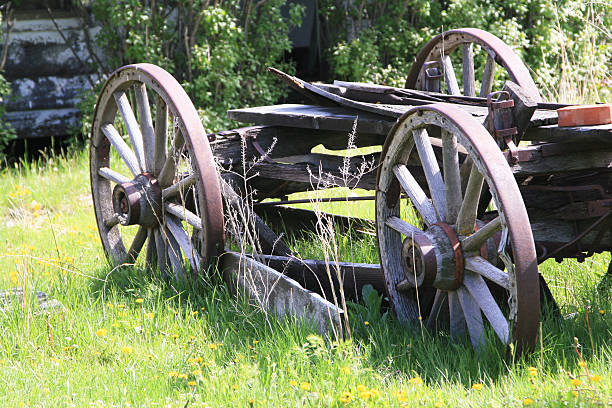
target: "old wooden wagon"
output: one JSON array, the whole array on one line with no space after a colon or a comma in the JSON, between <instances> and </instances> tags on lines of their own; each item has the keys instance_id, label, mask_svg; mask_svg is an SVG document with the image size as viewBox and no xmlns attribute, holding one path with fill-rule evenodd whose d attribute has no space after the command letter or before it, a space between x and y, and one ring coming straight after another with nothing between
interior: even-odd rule
<instances>
[{"instance_id":1,"label":"old wooden wagon","mask_svg":"<svg viewBox=\"0 0 612 408\"><path fill-rule=\"evenodd\" d=\"M413 326L422 318L429 328L448 331L455 338L466 332L477 349L484 341L487 330L495 333L501 342L524 350L534 347L538 331L541 293L548 290L538 273L538 263L549 258L586 257L612 248L612 125L558 127L556 109L564 105L544 103L522 60L497 37L477 29L455 29L437 36L420 51L403 88L357 83L312 84L272 69L272 73L309 100L309 104L290 104L230 110L229 117L250 126L206 134L197 111L180 85L163 69L146 63L122 67L109 78L97 101L91 140L91 185L99 232L105 251L114 264L133 263L141 254L148 265L181 277L197 271L205 275L219 256L230 268L244 262L280 271L323 295L342 284L348 296L358 297L363 285L368 282L385 294L399 320ZM309 211L287 208L289 193L338 186L356 187L375 191L376 231L380 265L333 262L330 269L324 261L298 259L265 222L280 215L288 226L306 227L315 217ZM332 150L346 149L351 133L351 148L382 146L382 152L351 157L311 153L318 144ZM238 238L249 255L231 253L226 233ZM507 78L502 90L494 90L496 75Z\"/></svg>"}]
</instances>

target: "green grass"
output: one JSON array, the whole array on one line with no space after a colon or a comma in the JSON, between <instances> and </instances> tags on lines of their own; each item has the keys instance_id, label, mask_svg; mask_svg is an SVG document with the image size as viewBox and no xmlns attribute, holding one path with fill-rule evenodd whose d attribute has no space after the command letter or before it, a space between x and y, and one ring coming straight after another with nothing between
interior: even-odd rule
<instances>
[{"instance_id":1,"label":"green grass","mask_svg":"<svg viewBox=\"0 0 612 408\"><path fill-rule=\"evenodd\" d=\"M318 337L308 323L277 319L229 293L217 276L188 288L177 282L166 282L151 272L138 267L113 270L107 265L97 233L90 196L88 159L84 152L0 171L0 288L20 287L43 291L63 304L63 310L42 314L31 299L0 315L0 407L36 406L45 407L167 406L171 407L226 406L345 406L342 392L350 392L349 406L494 406L522 406L528 397L535 406L611 406L612 387L612 311L609 298L600 298L595 289L610 259L610 254L595 255L582 264L569 260L559 264L548 262L540 266L566 318L543 321L543 349L524 359L506 358L503 348L492 337L482 355L474 354L468 342L454 344L447 337L403 329L389 313L382 315L362 305L349 305L353 340L335 341ZM344 260L378 262L375 237L349 239L338 236L339 251ZM372 216L372 203L329 204L331 211ZM303 256L321 255L315 239L307 237L294 242ZM587 367L581 367L574 345L575 336ZM580 379L581 385L572 384L571 378ZM531 376L529 366L537 368Z\"/></svg>"}]
</instances>

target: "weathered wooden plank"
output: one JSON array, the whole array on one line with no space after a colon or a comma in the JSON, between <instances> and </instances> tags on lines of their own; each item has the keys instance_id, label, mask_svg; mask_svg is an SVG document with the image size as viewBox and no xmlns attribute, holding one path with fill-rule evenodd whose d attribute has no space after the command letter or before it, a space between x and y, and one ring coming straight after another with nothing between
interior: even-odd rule
<instances>
[{"instance_id":1,"label":"weathered wooden plank","mask_svg":"<svg viewBox=\"0 0 612 408\"><path fill-rule=\"evenodd\" d=\"M579 143L558 143L556 144L549 144L535 145L519 148L519 162L510 166L515 176L524 176L540 174L546 174L593 169L591 170L612 168L612 146L601 146L587 145ZM508 156L508 152L503 153Z\"/></svg>"},{"instance_id":2,"label":"weathered wooden plank","mask_svg":"<svg viewBox=\"0 0 612 408\"><path fill-rule=\"evenodd\" d=\"M288 316L312 322L320 333L333 333L337 336L342 330L341 321L344 311L332 303L324 299L319 295L305 289L294 280L280 273L274 269L255 260L235 252L226 252L220 258L220 263L226 283L234 290L244 292L251 300L267 311L275 314L279 317Z\"/></svg>"},{"instance_id":3,"label":"weathered wooden plank","mask_svg":"<svg viewBox=\"0 0 612 408\"><path fill-rule=\"evenodd\" d=\"M576 142L594 144L612 144L612 124L607 125L574 127L559 127L556 125L547 125L528 128L523 140L539 142Z\"/></svg>"},{"instance_id":4,"label":"weathered wooden plank","mask_svg":"<svg viewBox=\"0 0 612 408\"><path fill-rule=\"evenodd\" d=\"M328 299L333 299L332 287L338 297L340 286L344 291L344 295L348 300L361 301L363 286L369 284L381 294L386 294L386 288L383 273L379 264L371 264L331 261L327 263L323 260L300 259L292 257L268 255L261 257L262 261L269 266L299 282L303 287L318 293ZM338 277L341 276L342 286ZM328 267L330 272L328 276Z\"/></svg>"}]
</instances>

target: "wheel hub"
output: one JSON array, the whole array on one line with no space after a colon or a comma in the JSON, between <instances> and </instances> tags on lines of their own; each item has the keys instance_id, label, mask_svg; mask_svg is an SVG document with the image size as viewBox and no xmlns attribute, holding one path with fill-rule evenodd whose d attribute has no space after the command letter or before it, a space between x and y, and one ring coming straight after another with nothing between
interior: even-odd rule
<instances>
[{"instance_id":1,"label":"wheel hub","mask_svg":"<svg viewBox=\"0 0 612 408\"><path fill-rule=\"evenodd\" d=\"M119 215L121 225L142 225L146 227L152 227L159 224L162 216L162 198L161 189L157 180L149 173L143 173L136 176L132 181L115 185L113 192L113 206L115 213Z\"/></svg>"},{"instance_id":2,"label":"wheel hub","mask_svg":"<svg viewBox=\"0 0 612 408\"><path fill-rule=\"evenodd\" d=\"M404 270L405 278L413 287L430 286L433 282L436 276L437 265L434 247L431 241L425 233L411 236L404 239L402 247L402 257L405 261Z\"/></svg>"},{"instance_id":3,"label":"wheel hub","mask_svg":"<svg viewBox=\"0 0 612 408\"><path fill-rule=\"evenodd\" d=\"M448 291L457 289L463 283L464 269L464 258L459 239L453 228L448 223L440 222L432 225L428 232L431 231L432 237L436 245L441 261L438 265L433 286L439 289Z\"/></svg>"}]
</instances>

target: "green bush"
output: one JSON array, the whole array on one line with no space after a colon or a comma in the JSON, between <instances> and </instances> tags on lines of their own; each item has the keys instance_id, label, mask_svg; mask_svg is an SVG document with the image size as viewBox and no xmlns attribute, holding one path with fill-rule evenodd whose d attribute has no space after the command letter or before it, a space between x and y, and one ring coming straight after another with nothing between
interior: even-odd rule
<instances>
[{"instance_id":1,"label":"green bush","mask_svg":"<svg viewBox=\"0 0 612 408\"><path fill-rule=\"evenodd\" d=\"M300 24L303 8L298 5L292 5L288 19L280 15L284 0L252 1L228 0L211 2L207 0L163 0L155 2L143 2L135 0L95 0L92 4L93 14L103 27L95 40L108 57L107 63L111 70L130 63L147 62L157 64L169 71L182 83L195 105L200 110L205 127L210 131L226 128L232 123L225 117L226 110L232 107L257 105L274 103L286 93L286 88L278 85L278 81L265 70L268 66L273 65L289 72L295 72L292 64L283 60L285 53L291 50L288 33L291 28ZM83 107L91 111L85 112L82 130L86 131L92 108Z\"/></svg>"},{"instance_id":2,"label":"green bush","mask_svg":"<svg viewBox=\"0 0 612 408\"><path fill-rule=\"evenodd\" d=\"M480 28L497 35L521 55L544 95L552 99L568 99L577 101L610 100L610 72L612 56L612 44L608 28L612 25L612 7L604 2L588 2L580 0L514 0L502 2L475 0L426 1L420 0L369 0L341 2L334 0L322 0L321 13L326 27L328 46L327 58L334 78L356 81L370 81L402 86L415 55L430 38L445 30L464 27Z\"/></svg>"},{"instance_id":3,"label":"green bush","mask_svg":"<svg viewBox=\"0 0 612 408\"><path fill-rule=\"evenodd\" d=\"M10 124L5 121L4 116L6 109L4 104L9 97L11 92L10 85L8 81L4 77L0 70L0 166L5 158L5 151L10 144L16 137L15 131ZM2 24L2 15L0 12L0 27Z\"/></svg>"}]
</instances>

